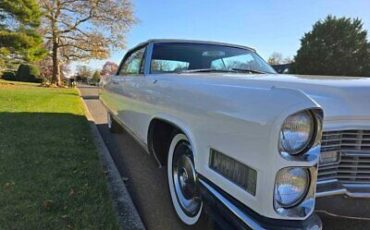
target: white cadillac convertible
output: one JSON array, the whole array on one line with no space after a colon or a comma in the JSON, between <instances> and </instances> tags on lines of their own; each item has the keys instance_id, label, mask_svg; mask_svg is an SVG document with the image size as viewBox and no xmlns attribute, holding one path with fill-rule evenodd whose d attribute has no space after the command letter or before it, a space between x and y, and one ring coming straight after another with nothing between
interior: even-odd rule
<instances>
[{"instance_id":1,"label":"white cadillac convertible","mask_svg":"<svg viewBox=\"0 0 370 230\"><path fill-rule=\"evenodd\" d=\"M204 211L213 213L217 222L233 229L322 229L321 219L314 212L315 208L332 213L345 204L344 212L367 200L362 198L370 198L370 78L279 75L252 49L244 46L212 42L177 40L149 40L128 51L119 67L117 74L102 80L100 99L109 111L108 125L113 132L119 131L122 127L132 134L167 172L169 192L174 209L181 221L187 225L195 225Z\"/></svg>"}]
</instances>

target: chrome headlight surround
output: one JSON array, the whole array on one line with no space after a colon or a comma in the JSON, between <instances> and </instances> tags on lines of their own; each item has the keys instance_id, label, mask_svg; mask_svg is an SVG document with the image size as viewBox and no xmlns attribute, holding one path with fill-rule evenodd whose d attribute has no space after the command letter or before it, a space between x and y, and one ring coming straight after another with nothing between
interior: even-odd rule
<instances>
[{"instance_id":1,"label":"chrome headlight surround","mask_svg":"<svg viewBox=\"0 0 370 230\"><path fill-rule=\"evenodd\" d=\"M274 196L275 200L281 207L286 208L290 208L295 206L303 201L307 193L308 189L310 185L311 178L310 177L310 172L306 168L300 167L288 167L280 170L277 174L275 183Z\"/></svg>"},{"instance_id":2,"label":"chrome headlight surround","mask_svg":"<svg viewBox=\"0 0 370 230\"><path fill-rule=\"evenodd\" d=\"M322 134L322 129L323 111L317 107L313 109L309 109L298 112L293 114L286 118L280 130L279 135L278 148L280 153L282 157L288 160L297 161L308 161L315 160L319 157L320 151L320 145ZM288 126L287 123L288 122L294 121L296 117L301 115L306 116L307 119L309 117L311 124L309 125L312 130L310 130L308 135L309 137L301 147L296 149L296 151L290 151L286 149L284 142L284 128Z\"/></svg>"},{"instance_id":3,"label":"chrome headlight surround","mask_svg":"<svg viewBox=\"0 0 370 230\"><path fill-rule=\"evenodd\" d=\"M274 208L277 213L282 216L298 218L303 218L309 216L314 211L315 203L315 196L317 176L317 166L309 167L295 167L294 166L290 167L284 168L278 171L275 181L274 196ZM309 180L304 192L297 200L290 205L282 205L276 198L276 192L279 173L280 173L284 170L291 169L295 168L300 168L307 171Z\"/></svg>"}]
</instances>

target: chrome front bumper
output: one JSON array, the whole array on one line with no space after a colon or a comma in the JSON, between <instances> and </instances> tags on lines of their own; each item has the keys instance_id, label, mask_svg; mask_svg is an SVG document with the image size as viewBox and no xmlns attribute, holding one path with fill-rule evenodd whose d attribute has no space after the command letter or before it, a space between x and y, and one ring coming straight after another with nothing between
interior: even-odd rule
<instances>
[{"instance_id":1,"label":"chrome front bumper","mask_svg":"<svg viewBox=\"0 0 370 230\"><path fill-rule=\"evenodd\" d=\"M235 199L201 175L199 180L202 197L206 205L206 210L221 229L282 229L292 230L295 229L304 229L317 230L322 229L322 223L320 218L315 214L313 214L304 220L289 220L273 219L262 216L258 214Z\"/></svg>"},{"instance_id":2,"label":"chrome front bumper","mask_svg":"<svg viewBox=\"0 0 370 230\"><path fill-rule=\"evenodd\" d=\"M341 182L337 180L332 180L328 181L318 182L317 187L316 193L316 197L323 197L337 195L344 195L348 197L355 198L370 198L370 184L350 184Z\"/></svg>"}]
</instances>

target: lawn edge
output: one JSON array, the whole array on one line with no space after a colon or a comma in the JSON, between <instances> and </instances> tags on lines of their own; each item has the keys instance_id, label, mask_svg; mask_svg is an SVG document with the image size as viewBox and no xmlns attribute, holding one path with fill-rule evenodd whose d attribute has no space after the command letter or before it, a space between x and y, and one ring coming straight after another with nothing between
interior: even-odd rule
<instances>
[{"instance_id":1,"label":"lawn edge","mask_svg":"<svg viewBox=\"0 0 370 230\"><path fill-rule=\"evenodd\" d=\"M116 213L120 227L120 229L135 230L145 230L145 227L127 189L115 164L108 149L105 144L95 123L95 121L89 110L87 105L84 99L81 95L81 91L77 88L82 103L84 108L84 112L89 124L93 139L98 151L100 160L103 168L106 173L108 187L113 203L113 207Z\"/></svg>"}]
</instances>

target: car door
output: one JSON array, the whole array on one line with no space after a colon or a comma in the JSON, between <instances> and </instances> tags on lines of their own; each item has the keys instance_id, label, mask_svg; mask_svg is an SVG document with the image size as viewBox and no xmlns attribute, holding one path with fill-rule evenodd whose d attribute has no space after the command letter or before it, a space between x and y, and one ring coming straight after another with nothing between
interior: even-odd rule
<instances>
[{"instance_id":1,"label":"car door","mask_svg":"<svg viewBox=\"0 0 370 230\"><path fill-rule=\"evenodd\" d=\"M118 114L119 118L130 131L132 131L135 136L144 141L142 135L140 135L140 129L141 119L143 119L143 110L145 110L143 101L144 99L143 97L146 85L146 80L144 76L144 61L146 46L135 49L126 55L120 67L118 74L114 77L113 81L119 85L119 93L120 97Z\"/></svg>"}]
</instances>

